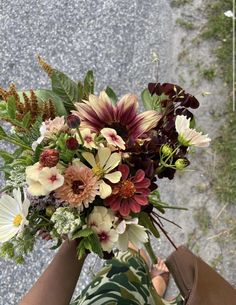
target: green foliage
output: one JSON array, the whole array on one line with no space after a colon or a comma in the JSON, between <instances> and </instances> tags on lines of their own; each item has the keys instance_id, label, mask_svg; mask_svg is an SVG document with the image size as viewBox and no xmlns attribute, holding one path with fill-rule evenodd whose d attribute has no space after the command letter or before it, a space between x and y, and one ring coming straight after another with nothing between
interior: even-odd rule
<instances>
[{"instance_id":1,"label":"green foliage","mask_svg":"<svg viewBox=\"0 0 236 305\"><path fill-rule=\"evenodd\" d=\"M155 110L159 112L161 112L162 108L161 105L161 101L168 99L168 96L164 95L166 94L163 94L159 96L155 94L151 95L151 94L148 89L144 89L142 93L141 92L141 96L144 108L146 109L144 110Z\"/></svg>"},{"instance_id":2,"label":"green foliage","mask_svg":"<svg viewBox=\"0 0 236 305\"><path fill-rule=\"evenodd\" d=\"M213 81L213 79L214 79L216 75L216 71L214 67L210 67L210 68L205 69L201 71L202 76L207 80L209 81Z\"/></svg>"},{"instance_id":3,"label":"green foliage","mask_svg":"<svg viewBox=\"0 0 236 305\"><path fill-rule=\"evenodd\" d=\"M83 256L84 256L87 251L96 253L98 256L102 258L103 257L103 253L99 239L97 235L93 230L92 234L89 230L85 232L82 234L87 235L84 238L79 241L79 245L77 247L77 255L80 260Z\"/></svg>"},{"instance_id":4,"label":"green foliage","mask_svg":"<svg viewBox=\"0 0 236 305\"><path fill-rule=\"evenodd\" d=\"M84 89L83 87L84 98L88 98L89 94L93 94L94 92L94 80L93 71L91 70L89 71L88 71L85 77L84 82Z\"/></svg>"},{"instance_id":5,"label":"green foliage","mask_svg":"<svg viewBox=\"0 0 236 305\"><path fill-rule=\"evenodd\" d=\"M213 188L218 198L221 202L228 203L235 203L236 193L236 117L235 112L232 112L232 105L228 105L228 108L225 116L227 119L226 124L221 127L219 131L219 135L212 141L213 148L216 153L216 164L215 168L213 172Z\"/></svg>"},{"instance_id":6,"label":"green foliage","mask_svg":"<svg viewBox=\"0 0 236 305\"><path fill-rule=\"evenodd\" d=\"M26 150L32 150L32 148L26 144L25 145L25 141L22 139L16 134L8 135L0 125L0 140L4 140L12 144L16 145L25 149Z\"/></svg>"},{"instance_id":7,"label":"green foliage","mask_svg":"<svg viewBox=\"0 0 236 305\"><path fill-rule=\"evenodd\" d=\"M13 237L11 240L4 243L0 246L0 256L4 258L12 259L13 260L17 263L19 264L24 263L24 256L33 250L33 249L35 242L35 235L29 228L25 228L23 232L17 236Z\"/></svg>"},{"instance_id":8,"label":"green foliage","mask_svg":"<svg viewBox=\"0 0 236 305\"><path fill-rule=\"evenodd\" d=\"M212 170L213 188L219 200L224 203L235 203L236 193L236 119L235 112L232 112L232 100L229 98L225 114L225 123L219 130L219 134L212 142L213 149L216 153L216 162L213 172ZM232 90L233 75L232 58L232 52L233 48L232 41L233 30L232 23L233 19L225 16L224 11L233 10L233 2L229 0L222 1L218 0L213 3L209 2L207 8L208 20L202 32L202 37L205 39L212 39L218 42L218 46L212 50L217 59L219 70L218 76L222 77L222 78L228 86L230 91ZM224 102L226 102L227 96Z\"/></svg>"},{"instance_id":9,"label":"green foliage","mask_svg":"<svg viewBox=\"0 0 236 305\"><path fill-rule=\"evenodd\" d=\"M218 47L213 49L213 53L216 55L220 68L220 76L223 77L227 84L231 85L232 83L232 47L233 49L232 40L233 29L232 24L232 18L226 17L223 12L230 10L234 10L232 6L233 2L230 0L220 1L222 0L218 0L213 3L209 3L206 10L208 14L208 21L205 26L202 32L201 36L205 39L213 39L218 41L219 43Z\"/></svg>"},{"instance_id":10,"label":"green foliage","mask_svg":"<svg viewBox=\"0 0 236 305\"><path fill-rule=\"evenodd\" d=\"M68 112L69 112L74 109L75 109L74 103L79 101L78 85L65 74L55 69L54 69L51 77L52 85L52 91L59 96L62 100L67 111Z\"/></svg>"},{"instance_id":11,"label":"green foliage","mask_svg":"<svg viewBox=\"0 0 236 305\"><path fill-rule=\"evenodd\" d=\"M72 237L74 239L83 237L87 237L95 232L90 228L86 228L81 230L80 230L73 234Z\"/></svg>"},{"instance_id":12,"label":"green foliage","mask_svg":"<svg viewBox=\"0 0 236 305\"><path fill-rule=\"evenodd\" d=\"M139 224L150 230L155 237L158 238L160 237L160 235L157 229L153 223L148 213L144 212L141 212L139 216Z\"/></svg>"},{"instance_id":13,"label":"green foliage","mask_svg":"<svg viewBox=\"0 0 236 305\"><path fill-rule=\"evenodd\" d=\"M14 120L16 117L16 105L15 100L13 96L11 96L7 98L7 112L10 118Z\"/></svg>"},{"instance_id":14,"label":"green foliage","mask_svg":"<svg viewBox=\"0 0 236 305\"><path fill-rule=\"evenodd\" d=\"M178 7L188 4L190 4L194 1L192 0L172 0L171 3L170 3L172 7Z\"/></svg>"},{"instance_id":15,"label":"green foliage","mask_svg":"<svg viewBox=\"0 0 236 305\"><path fill-rule=\"evenodd\" d=\"M109 97L113 105L116 105L118 100L117 96L113 90L113 89L108 86L107 87L105 91Z\"/></svg>"},{"instance_id":16,"label":"green foliage","mask_svg":"<svg viewBox=\"0 0 236 305\"><path fill-rule=\"evenodd\" d=\"M161 200L159 191L157 189L153 191L152 191L150 195L148 196L149 200L150 203L159 211L164 214L165 213L165 209L171 209L184 210L188 210L184 207L172 206L166 203Z\"/></svg>"}]
</instances>

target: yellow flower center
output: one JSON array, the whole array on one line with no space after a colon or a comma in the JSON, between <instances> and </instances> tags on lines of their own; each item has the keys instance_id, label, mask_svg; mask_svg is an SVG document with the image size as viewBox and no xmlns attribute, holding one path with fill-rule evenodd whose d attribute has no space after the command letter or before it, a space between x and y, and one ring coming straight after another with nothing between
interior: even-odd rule
<instances>
[{"instance_id":1,"label":"yellow flower center","mask_svg":"<svg viewBox=\"0 0 236 305\"><path fill-rule=\"evenodd\" d=\"M22 215L18 214L17 214L14 219L13 222L13 223L15 226L19 226L21 223L23 218Z\"/></svg>"},{"instance_id":2,"label":"yellow flower center","mask_svg":"<svg viewBox=\"0 0 236 305\"><path fill-rule=\"evenodd\" d=\"M98 178L99 179L103 177L104 173L103 169L98 165L97 165L93 167L92 170L93 172Z\"/></svg>"}]
</instances>

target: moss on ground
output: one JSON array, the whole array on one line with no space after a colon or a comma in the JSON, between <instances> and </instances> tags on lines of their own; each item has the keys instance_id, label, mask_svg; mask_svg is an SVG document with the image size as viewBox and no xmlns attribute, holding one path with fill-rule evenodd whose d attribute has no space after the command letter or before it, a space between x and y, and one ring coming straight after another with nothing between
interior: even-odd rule
<instances>
[{"instance_id":1,"label":"moss on ground","mask_svg":"<svg viewBox=\"0 0 236 305\"><path fill-rule=\"evenodd\" d=\"M218 0L213 4L207 4L208 21L204 28L201 36L205 39L212 39L218 41L218 47L213 51L217 59L219 70L219 75L228 87L229 96L222 96L222 103L227 104L226 113L224 113L225 120L224 125L219 128L219 136L212 142L213 148L216 153L216 165L213 174L213 188L219 200L224 203L236 203L236 114L233 110L232 91L233 84L232 49L232 37L233 33L232 22L232 18L226 17L223 12L230 10L233 10L231 0ZM214 70L205 72L205 76L212 78L215 72Z\"/></svg>"}]
</instances>

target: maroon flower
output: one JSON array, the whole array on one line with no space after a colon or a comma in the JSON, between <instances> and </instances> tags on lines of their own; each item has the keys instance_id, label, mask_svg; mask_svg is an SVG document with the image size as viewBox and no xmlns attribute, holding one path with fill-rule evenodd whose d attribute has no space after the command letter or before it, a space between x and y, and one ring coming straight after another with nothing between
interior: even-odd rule
<instances>
[{"instance_id":1,"label":"maroon flower","mask_svg":"<svg viewBox=\"0 0 236 305\"><path fill-rule=\"evenodd\" d=\"M117 134L125 140L130 139L134 140L141 137L145 133L155 127L162 116L157 111L149 110L138 114L138 100L136 96L132 94L127 94L114 106L107 94L103 90L98 97L94 95L89 95L89 100L82 103L76 103L75 105L78 111L72 111L75 115L79 114L81 121L81 126L88 128L94 132L98 132L105 127L111 128L116 130Z\"/></svg>"},{"instance_id":2,"label":"maroon flower","mask_svg":"<svg viewBox=\"0 0 236 305\"><path fill-rule=\"evenodd\" d=\"M66 142L66 147L70 150L76 150L78 147L78 142L75 138L71 137L67 139Z\"/></svg>"},{"instance_id":3,"label":"maroon flower","mask_svg":"<svg viewBox=\"0 0 236 305\"><path fill-rule=\"evenodd\" d=\"M159 84L161 83L149 83L148 86L149 91L152 95L155 94L160 95L163 93L168 96L170 100L177 103L179 102L181 106L183 106L187 108L189 107L194 109L199 107L199 103L197 99L193 96L191 94L187 93L179 86L175 84L167 83ZM166 107L167 105L167 100L164 100L163 106Z\"/></svg>"},{"instance_id":4,"label":"maroon flower","mask_svg":"<svg viewBox=\"0 0 236 305\"><path fill-rule=\"evenodd\" d=\"M78 115L72 114L71 114L67 116L66 120L68 127L73 129L79 127L80 123L80 119Z\"/></svg>"},{"instance_id":5,"label":"maroon flower","mask_svg":"<svg viewBox=\"0 0 236 305\"><path fill-rule=\"evenodd\" d=\"M59 152L57 150L53 149L46 149L41 153L39 161L42 166L45 167L52 167L56 166L59 160Z\"/></svg>"},{"instance_id":6,"label":"maroon flower","mask_svg":"<svg viewBox=\"0 0 236 305\"><path fill-rule=\"evenodd\" d=\"M113 190L112 195L105 199L105 205L110 207L113 211L117 211L123 216L129 216L130 212L139 213L142 206L148 205L148 196L150 192L149 188L150 184L150 180L145 177L145 173L143 170L139 169L133 177L130 176L130 171L128 165L123 164L118 167L118 169L122 174L121 180L118 184L114 184L112 187Z\"/></svg>"}]
</instances>

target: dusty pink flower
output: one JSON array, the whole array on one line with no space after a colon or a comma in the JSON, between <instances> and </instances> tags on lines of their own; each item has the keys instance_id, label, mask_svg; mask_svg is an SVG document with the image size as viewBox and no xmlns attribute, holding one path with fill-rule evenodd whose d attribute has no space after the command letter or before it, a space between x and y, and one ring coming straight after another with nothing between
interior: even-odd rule
<instances>
[{"instance_id":1,"label":"dusty pink flower","mask_svg":"<svg viewBox=\"0 0 236 305\"><path fill-rule=\"evenodd\" d=\"M129 167L124 164L118 166L118 170L122 173L122 177L120 182L112 186L112 195L105 199L105 205L110 207L113 211L117 211L123 216L129 216L130 212L139 213L141 209L141 206L148 205L148 196L150 192L148 188L150 185L150 180L147 178L145 178L145 172L141 169L136 172L135 176L131 177L130 174Z\"/></svg>"},{"instance_id":2,"label":"dusty pink flower","mask_svg":"<svg viewBox=\"0 0 236 305\"><path fill-rule=\"evenodd\" d=\"M52 167L56 166L59 160L59 152L57 150L53 149L45 149L40 155L40 161L39 159L40 165L42 165L44 167Z\"/></svg>"},{"instance_id":3,"label":"dusty pink flower","mask_svg":"<svg viewBox=\"0 0 236 305\"><path fill-rule=\"evenodd\" d=\"M71 206L76 207L82 210L83 206L88 207L90 203L94 201L95 197L98 193L99 186L97 180L92 171L92 170L85 166L71 165L66 170L64 176L64 184L60 188L56 190L56 197L66 202Z\"/></svg>"}]
</instances>

